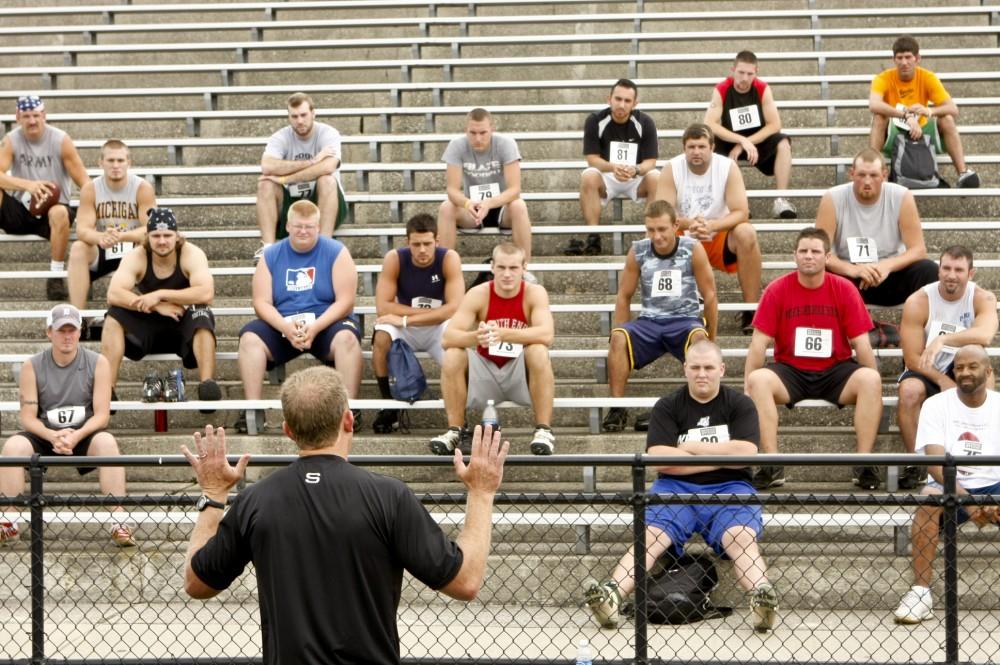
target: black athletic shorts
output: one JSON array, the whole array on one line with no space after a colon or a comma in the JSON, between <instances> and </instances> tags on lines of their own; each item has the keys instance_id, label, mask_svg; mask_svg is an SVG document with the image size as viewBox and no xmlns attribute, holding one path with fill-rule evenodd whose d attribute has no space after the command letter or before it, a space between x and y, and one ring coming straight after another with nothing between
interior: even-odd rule
<instances>
[{"instance_id":1,"label":"black athletic shorts","mask_svg":"<svg viewBox=\"0 0 1000 665\"><path fill-rule=\"evenodd\" d=\"M784 363L773 363L765 367L777 374L789 394L790 399L786 407L792 409L796 402L806 399L822 399L841 406L839 398L846 384L853 373L862 368L860 364L852 358L839 363L824 371L804 371Z\"/></svg>"},{"instance_id":2,"label":"black athletic shorts","mask_svg":"<svg viewBox=\"0 0 1000 665\"><path fill-rule=\"evenodd\" d=\"M33 448L36 453L45 456L54 456L58 454L54 451L52 443L45 439L27 431L22 431L17 434L24 437L31 442ZM93 437L106 430L98 430L80 441L74 448L71 456L86 456ZM77 470L80 475L84 475L95 470L96 467L77 467Z\"/></svg>"},{"instance_id":3,"label":"black athletic shorts","mask_svg":"<svg viewBox=\"0 0 1000 665\"><path fill-rule=\"evenodd\" d=\"M779 132L770 136L756 146L758 153L758 159L755 167L762 173L767 176L773 176L778 144L783 140L787 139L791 141L789 136ZM736 144L732 143L716 138L714 152L728 157L730 153ZM741 151L739 159L746 159L745 153Z\"/></svg>"},{"instance_id":4,"label":"black athletic shorts","mask_svg":"<svg viewBox=\"0 0 1000 665\"><path fill-rule=\"evenodd\" d=\"M938 281L938 265L930 259L921 259L897 271L893 272L879 285L875 287L859 290L865 304L889 307L897 306L903 304L910 295L925 285ZM857 286L860 280L852 280Z\"/></svg>"},{"instance_id":5,"label":"black athletic shorts","mask_svg":"<svg viewBox=\"0 0 1000 665\"><path fill-rule=\"evenodd\" d=\"M209 307L204 305L188 306L180 321L155 313L143 313L115 306L109 308L106 316L113 318L120 323L125 332L125 356L132 360L139 360L147 355L157 353L172 353L181 357L185 368L191 369L198 366L193 350L193 341L196 331L203 329L210 331L214 337L215 324L214 315Z\"/></svg>"},{"instance_id":6,"label":"black athletic shorts","mask_svg":"<svg viewBox=\"0 0 1000 665\"><path fill-rule=\"evenodd\" d=\"M47 217L36 217L31 215L26 207L5 191L0 191L0 228L10 235L38 235L48 239L51 233ZM74 224L77 210L75 207L66 205L69 213L70 225Z\"/></svg>"}]
</instances>

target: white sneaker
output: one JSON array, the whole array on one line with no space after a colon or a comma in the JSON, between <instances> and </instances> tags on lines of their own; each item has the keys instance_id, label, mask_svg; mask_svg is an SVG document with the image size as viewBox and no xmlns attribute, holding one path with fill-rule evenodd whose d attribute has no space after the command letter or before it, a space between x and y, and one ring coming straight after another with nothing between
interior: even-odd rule
<instances>
[{"instance_id":1,"label":"white sneaker","mask_svg":"<svg viewBox=\"0 0 1000 665\"><path fill-rule=\"evenodd\" d=\"M19 539L20 532L16 524L8 520L0 521L0 543L14 542Z\"/></svg>"},{"instance_id":2,"label":"white sneaker","mask_svg":"<svg viewBox=\"0 0 1000 665\"><path fill-rule=\"evenodd\" d=\"M620 607L622 601L617 585L610 581L600 584L595 579L590 579L585 582L584 589L584 599L598 624L603 628L614 629L621 623Z\"/></svg>"},{"instance_id":3,"label":"white sneaker","mask_svg":"<svg viewBox=\"0 0 1000 665\"><path fill-rule=\"evenodd\" d=\"M437 455L449 455L453 453L455 448L460 445L461 439L461 428L457 427L451 427L442 434L435 437L430 440L430 448L431 452Z\"/></svg>"},{"instance_id":4,"label":"white sneaker","mask_svg":"<svg viewBox=\"0 0 1000 665\"><path fill-rule=\"evenodd\" d=\"M783 197L779 197L774 200L772 209L774 217L784 219L793 219L797 218L797 211L793 203Z\"/></svg>"},{"instance_id":5,"label":"white sneaker","mask_svg":"<svg viewBox=\"0 0 1000 665\"><path fill-rule=\"evenodd\" d=\"M905 624L917 624L932 617L933 604L931 590L925 587L913 586L902 599L894 614L896 623Z\"/></svg>"},{"instance_id":6,"label":"white sneaker","mask_svg":"<svg viewBox=\"0 0 1000 665\"><path fill-rule=\"evenodd\" d=\"M550 428L538 426L535 431L530 446L531 454L538 455L551 455L554 451L555 438L553 433Z\"/></svg>"}]
</instances>

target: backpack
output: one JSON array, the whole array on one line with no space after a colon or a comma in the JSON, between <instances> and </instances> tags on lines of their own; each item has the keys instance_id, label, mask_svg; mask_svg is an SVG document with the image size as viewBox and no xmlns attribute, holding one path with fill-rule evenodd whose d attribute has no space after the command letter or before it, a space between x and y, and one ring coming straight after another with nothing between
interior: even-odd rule
<instances>
[{"instance_id":1,"label":"backpack","mask_svg":"<svg viewBox=\"0 0 1000 665\"><path fill-rule=\"evenodd\" d=\"M732 608L714 606L709 599L711 591L719 584L713 556L708 554L684 555L678 557L668 554L663 561L663 570L655 575L648 581L646 596L646 610L648 622L656 624L686 624L712 618L725 617L732 613Z\"/></svg>"},{"instance_id":2,"label":"backpack","mask_svg":"<svg viewBox=\"0 0 1000 665\"><path fill-rule=\"evenodd\" d=\"M407 342L401 339L392 340L387 359L390 389L391 396L395 399L412 403L419 399L427 387L426 377L414 352Z\"/></svg>"},{"instance_id":3,"label":"backpack","mask_svg":"<svg viewBox=\"0 0 1000 665\"><path fill-rule=\"evenodd\" d=\"M930 142L930 137L926 135L917 140L912 140L906 132L900 132L895 137L892 145L890 167L890 181L901 185L909 189L931 189L947 186L937 173L934 152Z\"/></svg>"}]
</instances>

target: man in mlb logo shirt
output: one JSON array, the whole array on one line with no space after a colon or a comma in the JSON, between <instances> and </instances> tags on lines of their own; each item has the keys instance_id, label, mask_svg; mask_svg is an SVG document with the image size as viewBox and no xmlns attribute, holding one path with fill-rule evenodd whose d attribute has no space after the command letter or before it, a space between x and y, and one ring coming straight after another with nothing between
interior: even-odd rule
<instances>
[{"instance_id":1,"label":"man in mlb logo shirt","mask_svg":"<svg viewBox=\"0 0 1000 665\"><path fill-rule=\"evenodd\" d=\"M356 267L348 249L339 241L320 235L320 209L310 201L297 201L290 207L287 225L288 237L266 248L254 274L252 285L252 300L257 319L244 326L240 333L239 366L246 400L261 399L265 372L308 352L321 361L338 369L344 380L349 398L356 398L360 387L362 368L359 322L352 316L358 279ZM238 430L247 431L244 413L237 425Z\"/></svg>"}]
</instances>

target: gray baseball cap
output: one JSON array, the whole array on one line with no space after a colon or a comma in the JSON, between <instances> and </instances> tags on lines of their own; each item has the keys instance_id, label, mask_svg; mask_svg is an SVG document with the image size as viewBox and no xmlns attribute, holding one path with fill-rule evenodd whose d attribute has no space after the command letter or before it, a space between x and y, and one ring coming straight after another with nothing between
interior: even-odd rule
<instances>
[{"instance_id":1,"label":"gray baseball cap","mask_svg":"<svg viewBox=\"0 0 1000 665\"><path fill-rule=\"evenodd\" d=\"M70 304L59 304L52 308L48 317L49 327L54 329L58 329L65 325L70 324L79 330L82 326L82 316L79 310L74 306Z\"/></svg>"}]
</instances>

